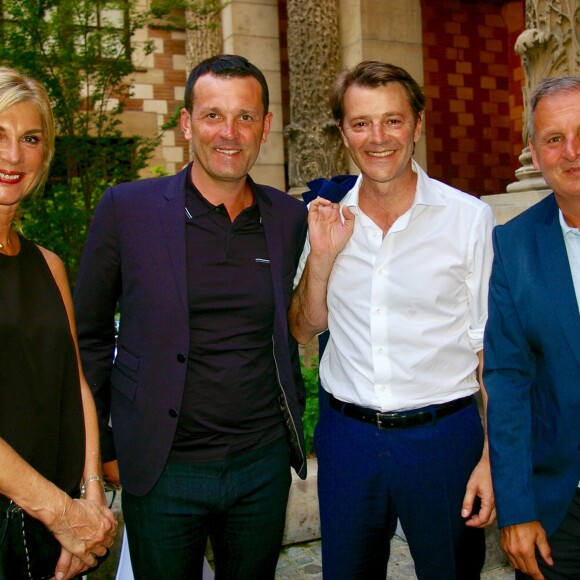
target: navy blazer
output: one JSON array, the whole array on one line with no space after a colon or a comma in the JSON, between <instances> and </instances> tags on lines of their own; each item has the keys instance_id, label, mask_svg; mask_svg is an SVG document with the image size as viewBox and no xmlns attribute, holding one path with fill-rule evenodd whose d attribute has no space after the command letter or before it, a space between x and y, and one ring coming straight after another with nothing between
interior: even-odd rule
<instances>
[{"instance_id":1,"label":"navy blazer","mask_svg":"<svg viewBox=\"0 0 580 580\"><path fill-rule=\"evenodd\" d=\"M174 176L150 179L114 186L105 192L93 218L75 287L74 297L79 343L84 371L97 405L104 462L118 458L123 487L133 494L144 495L155 485L169 456L176 429L185 381L189 346L189 315L186 278L185 209L186 176L190 166ZM305 396L300 370L297 345L288 332L287 315L291 297L293 280L306 235L306 208L302 203L273 188L257 185L266 195L256 196L264 227L271 268L275 307L273 347L279 378L279 398L288 431L292 464L301 478L306 476L305 451L301 420ZM118 304L120 312L117 352L114 362L115 341L114 315Z\"/></svg>"},{"instance_id":2,"label":"navy blazer","mask_svg":"<svg viewBox=\"0 0 580 580\"><path fill-rule=\"evenodd\" d=\"M580 477L580 316L555 198L552 194L507 224L494 229L493 241L495 254L490 286L489 315L485 337L484 383L489 396L488 423L492 474L500 527L539 520L550 536L559 526L574 496Z\"/></svg>"}]
</instances>

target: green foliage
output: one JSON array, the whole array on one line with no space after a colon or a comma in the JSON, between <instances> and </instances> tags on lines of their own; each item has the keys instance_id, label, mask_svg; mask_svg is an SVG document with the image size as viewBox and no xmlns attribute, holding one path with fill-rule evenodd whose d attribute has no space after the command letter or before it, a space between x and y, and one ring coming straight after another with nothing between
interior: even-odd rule
<instances>
[{"instance_id":1,"label":"green foliage","mask_svg":"<svg viewBox=\"0 0 580 580\"><path fill-rule=\"evenodd\" d=\"M303 425L305 439L306 453L308 455L313 453L313 441L314 431L318 418L319 409L318 390L318 358L312 356L307 367L302 359L301 362L301 369L306 391L306 406L302 421Z\"/></svg>"},{"instance_id":2,"label":"green foliage","mask_svg":"<svg viewBox=\"0 0 580 580\"><path fill-rule=\"evenodd\" d=\"M150 166L149 170L152 175L156 177L161 177L170 175L170 174L167 170L166 172L165 168L161 165Z\"/></svg>"},{"instance_id":3,"label":"green foliage","mask_svg":"<svg viewBox=\"0 0 580 580\"><path fill-rule=\"evenodd\" d=\"M135 31L145 25L151 15L137 9L137 2L133 0L2 0L4 18L0 32L0 62L18 69L41 81L46 87L52 102L59 137L52 174L53 186L47 188L45 196L32 199L22 207L21 224L26 235L60 255L68 269L70 279L74 280L87 229L96 205L107 185L138 178L138 171L144 168L159 138L149 139L137 136L124 140L120 130L120 116L131 93L131 82L136 69L133 60L135 48L129 42ZM145 55L152 52L151 43L142 43L140 50Z\"/></svg>"},{"instance_id":4,"label":"green foliage","mask_svg":"<svg viewBox=\"0 0 580 580\"><path fill-rule=\"evenodd\" d=\"M179 126L180 117L181 113L181 106L176 106L171 114L169 118L161 127L163 131L175 128Z\"/></svg>"},{"instance_id":5,"label":"green foliage","mask_svg":"<svg viewBox=\"0 0 580 580\"><path fill-rule=\"evenodd\" d=\"M217 17L222 9L228 4L222 0L152 0L150 10L151 16L156 19L154 23L157 28L168 30L182 30L187 29L194 30L199 29L203 26L214 30L218 25L218 21ZM187 18L186 11L202 19L205 24L200 24L192 18Z\"/></svg>"},{"instance_id":6,"label":"green foliage","mask_svg":"<svg viewBox=\"0 0 580 580\"><path fill-rule=\"evenodd\" d=\"M77 273L81 254L85 243L88 227L85 210L78 186L73 182L71 187L63 185L48 188L47 192L43 195L33 195L23 201L21 208L23 229L27 237L50 249L62 258L65 263L69 276ZM104 190L104 183L93 191L95 198L100 197Z\"/></svg>"}]
</instances>

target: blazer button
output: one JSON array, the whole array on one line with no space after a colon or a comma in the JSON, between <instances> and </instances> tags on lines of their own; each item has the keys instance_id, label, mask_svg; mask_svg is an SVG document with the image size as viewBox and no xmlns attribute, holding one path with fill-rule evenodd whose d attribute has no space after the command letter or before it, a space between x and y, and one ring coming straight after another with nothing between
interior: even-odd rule
<instances>
[{"instance_id":1,"label":"blazer button","mask_svg":"<svg viewBox=\"0 0 580 580\"><path fill-rule=\"evenodd\" d=\"M169 410L169 414L172 418L176 418L178 415L178 413L176 409L172 408L170 409Z\"/></svg>"},{"instance_id":2,"label":"blazer button","mask_svg":"<svg viewBox=\"0 0 580 580\"><path fill-rule=\"evenodd\" d=\"M187 360L187 356L185 354L181 353L180 352L177 356L177 361L181 363L183 363Z\"/></svg>"}]
</instances>

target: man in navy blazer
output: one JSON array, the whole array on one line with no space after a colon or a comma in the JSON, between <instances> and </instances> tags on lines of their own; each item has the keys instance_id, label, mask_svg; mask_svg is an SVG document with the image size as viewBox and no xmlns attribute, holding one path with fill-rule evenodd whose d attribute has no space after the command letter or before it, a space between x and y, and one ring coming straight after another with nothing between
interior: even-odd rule
<instances>
[{"instance_id":1,"label":"man in navy blazer","mask_svg":"<svg viewBox=\"0 0 580 580\"><path fill-rule=\"evenodd\" d=\"M296 343L288 333L287 315L295 272L306 234L306 206L279 190L255 184L248 175L269 132L272 115L268 110L268 87L260 70L240 56L222 55L205 60L192 70L187 83L180 128L192 146L193 163L176 175L115 186L107 190L95 213L74 291L79 341L85 374L95 396L103 441L103 457L107 471L114 474L117 463L123 490L123 508L135 579L200 579L207 538L211 538L218 575L223 578L244 580L273 578L283 533L291 464L302 478L306 471L301 416L305 402ZM121 315L116 342L114 317L117 307Z\"/></svg>"},{"instance_id":2,"label":"man in navy blazer","mask_svg":"<svg viewBox=\"0 0 580 580\"><path fill-rule=\"evenodd\" d=\"M494 260L490 286L489 317L486 330L484 380L488 394L488 423L492 474L503 547L520 578L580 578L580 271L580 77L549 78L539 83L530 100L529 143L535 167L541 171L553 194L494 232Z\"/></svg>"}]
</instances>

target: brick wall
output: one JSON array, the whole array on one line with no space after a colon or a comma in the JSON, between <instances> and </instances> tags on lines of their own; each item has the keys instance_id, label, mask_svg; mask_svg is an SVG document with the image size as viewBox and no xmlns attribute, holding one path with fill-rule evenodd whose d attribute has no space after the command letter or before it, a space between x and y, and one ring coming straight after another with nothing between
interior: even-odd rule
<instances>
[{"instance_id":1,"label":"brick wall","mask_svg":"<svg viewBox=\"0 0 580 580\"><path fill-rule=\"evenodd\" d=\"M524 0L511 1L423 0L422 5L423 45L425 80L424 88L427 98L426 129L429 175L475 195L503 193L510 182L514 181L514 171L519 165L517 157L522 150L521 123L521 91L523 75L518 55L513 50L515 40L524 27Z\"/></svg>"},{"instance_id":2,"label":"brick wall","mask_svg":"<svg viewBox=\"0 0 580 580\"><path fill-rule=\"evenodd\" d=\"M136 44L150 40L154 42L154 52L146 56L136 52L135 63L138 68L133 89L133 96L127 103L124 116L124 134L136 133L145 136L153 136L159 133L163 124L168 122L176 110L182 107L186 80L185 35L184 31L170 31L152 27L139 30L135 40ZM151 167L159 167L170 174L179 171L189 160L188 146L178 125L176 128L165 131L162 141L149 162L149 170L143 171L143 176L149 176Z\"/></svg>"}]
</instances>

